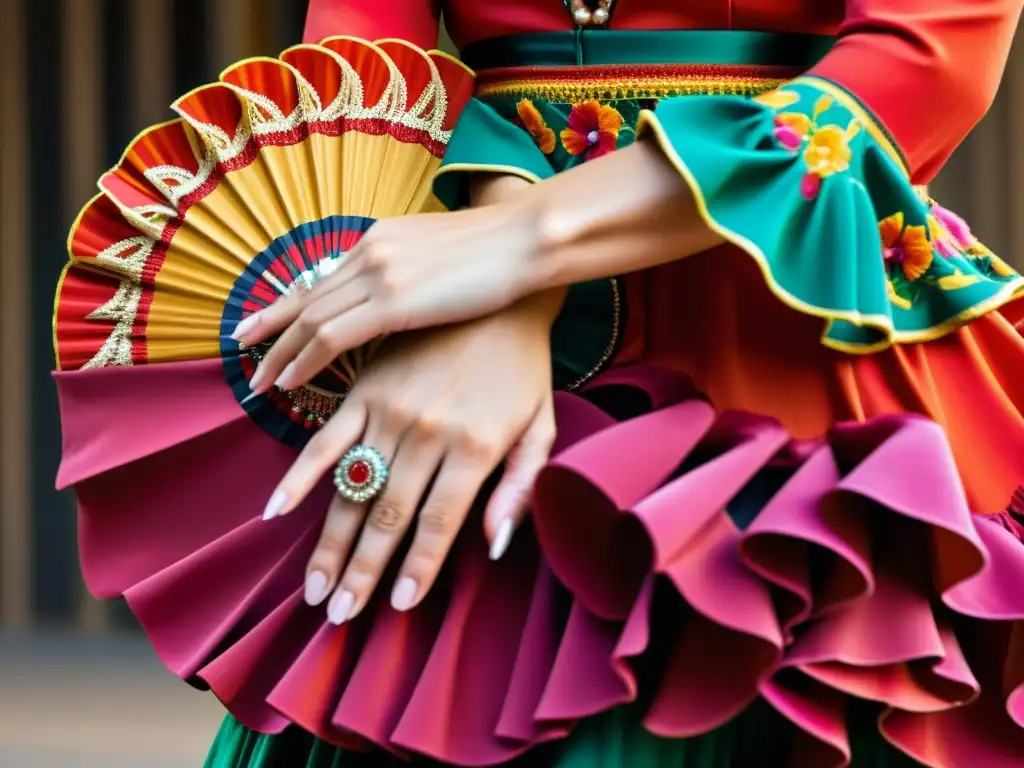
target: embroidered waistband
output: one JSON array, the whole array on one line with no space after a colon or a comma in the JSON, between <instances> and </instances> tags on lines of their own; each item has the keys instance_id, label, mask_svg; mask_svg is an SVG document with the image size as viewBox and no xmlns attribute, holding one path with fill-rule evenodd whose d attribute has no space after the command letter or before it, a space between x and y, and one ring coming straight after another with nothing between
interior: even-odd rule
<instances>
[{"instance_id":1,"label":"embroidered waistband","mask_svg":"<svg viewBox=\"0 0 1024 768\"><path fill-rule=\"evenodd\" d=\"M621 65L577 67L520 67L485 70L477 76L477 96L481 98L498 97L539 98L558 103L578 103L585 100L663 99L676 96L717 94L751 96L770 90L800 74L803 70L794 68L735 65L671 65Z\"/></svg>"}]
</instances>

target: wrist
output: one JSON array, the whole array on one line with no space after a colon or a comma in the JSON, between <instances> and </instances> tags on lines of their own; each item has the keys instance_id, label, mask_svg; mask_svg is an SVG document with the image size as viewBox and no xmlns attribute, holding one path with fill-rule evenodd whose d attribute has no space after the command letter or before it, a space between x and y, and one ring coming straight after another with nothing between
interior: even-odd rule
<instances>
[{"instance_id":1,"label":"wrist","mask_svg":"<svg viewBox=\"0 0 1024 768\"><path fill-rule=\"evenodd\" d=\"M645 269L720 245L722 238L705 225L689 186L651 142L640 142L602 158L581 165L530 188L507 203L509 210L503 215L521 220L529 230L530 249L522 257L519 289L526 294ZM607 194L606 190L625 189L621 195Z\"/></svg>"},{"instance_id":2,"label":"wrist","mask_svg":"<svg viewBox=\"0 0 1024 768\"><path fill-rule=\"evenodd\" d=\"M499 324L512 324L536 330L544 334L548 335L564 304L568 291L567 287L555 287L528 295L492 316L492 320Z\"/></svg>"}]
</instances>

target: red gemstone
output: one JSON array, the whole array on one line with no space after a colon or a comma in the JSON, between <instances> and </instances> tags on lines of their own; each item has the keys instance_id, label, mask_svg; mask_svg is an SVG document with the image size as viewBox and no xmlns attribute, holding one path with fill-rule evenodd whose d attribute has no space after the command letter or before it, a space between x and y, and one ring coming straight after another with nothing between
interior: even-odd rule
<instances>
[{"instance_id":1,"label":"red gemstone","mask_svg":"<svg viewBox=\"0 0 1024 768\"><path fill-rule=\"evenodd\" d=\"M349 481L355 485L362 485L369 481L371 473L371 468L368 462L364 460L357 460L348 467L347 474Z\"/></svg>"}]
</instances>

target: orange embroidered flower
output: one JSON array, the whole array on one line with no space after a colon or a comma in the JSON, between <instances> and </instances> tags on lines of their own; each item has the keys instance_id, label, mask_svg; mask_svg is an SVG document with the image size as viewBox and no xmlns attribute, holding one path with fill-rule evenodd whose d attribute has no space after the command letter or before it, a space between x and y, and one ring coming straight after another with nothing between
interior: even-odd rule
<instances>
[{"instance_id":1,"label":"orange embroidered flower","mask_svg":"<svg viewBox=\"0 0 1024 768\"><path fill-rule=\"evenodd\" d=\"M623 123L623 116L611 106L601 104L594 98L573 107L568 118L568 127L560 133L562 145L569 154L576 156L583 155L585 160L602 156L611 152L616 148L619 131Z\"/></svg>"},{"instance_id":2,"label":"orange embroidered flower","mask_svg":"<svg viewBox=\"0 0 1024 768\"><path fill-rule=\"evenodd\" d=\"M517 113L524 127L530 134L541 151L545 154L550 154L556 147L556 138L553 130L548 127L539 111L530 99L523 99L517 105Z\"/></svg>"},{"instance_id":3,"label":"orange embroidered flower","mask_svg":"<svg viewBox=\"0 0 1024 768\"><path fill-rule=\"evenodd\" d=\"M913 281L919 279L931 266L934 256L932 246L928 239L925 227L916 225L905 226L903 212L898 212L878 222L884 259L887 264L900 266L907 280Z\"/></svg>"}]
</instances>

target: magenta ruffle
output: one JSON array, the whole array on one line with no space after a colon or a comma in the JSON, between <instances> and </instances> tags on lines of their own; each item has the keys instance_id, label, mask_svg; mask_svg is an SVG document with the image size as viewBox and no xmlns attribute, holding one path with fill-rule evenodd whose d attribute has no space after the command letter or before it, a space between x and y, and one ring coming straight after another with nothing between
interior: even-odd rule
<instances>
[{"instance_id":1,"label":"magenta ruffle","mask_svg":"<svg viewBox=\"0 0 1024 768\"><path fill-rule=\"evenodd\" d=\"M325 481L293 515L264 524L258 512L295 453L252 424L225 385L219 360L57 374L66 449L59 482L79 492L82 565L90 588L101 597L125 596L164 662L179 676L210 687L242 723L262 732L278 732L293 722L334 743L355 748L377 745L398 754L421 754L458 765L494 765L568 732L576 721L638 698L646 702L645 726L668 737L709 732L763 696L799 733L791 764L829 768L847 765L850 749L843 708L849 696L880 702L878 727L889 741L927 766L946 768L1024 765L1024 550L1012 516L986 518L970 513L942 429L925 419L903 416L839 426L822 442L796 443L775 422L747 414L717 414L683 379L648 367L605 373L583 397L558 395L559 446L538 482L533 527L524 526L503 561L489 563L479 523L466 526L441 581L419 610L397 615L381 600L351 625L335 628L300 599L304 569L332 491ZM745 532L723 511L749 480L776 464L796 470ZM616 419L596 403L641 415Z\"/></svg>"}]
</instances>

